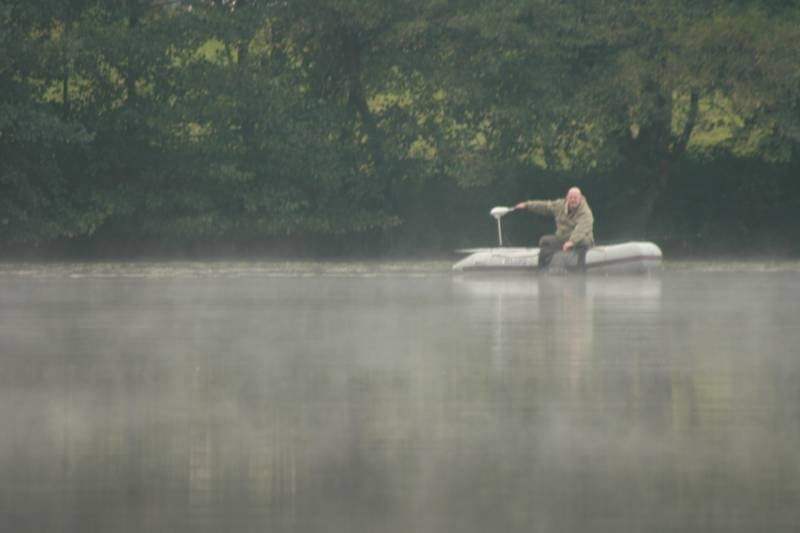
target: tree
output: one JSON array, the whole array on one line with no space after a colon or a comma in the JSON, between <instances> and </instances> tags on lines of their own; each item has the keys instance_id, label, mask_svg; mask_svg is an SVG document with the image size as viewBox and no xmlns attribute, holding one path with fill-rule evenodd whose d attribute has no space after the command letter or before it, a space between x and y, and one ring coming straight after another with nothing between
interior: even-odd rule
<instances>
[{"instance_id":1,"label":"tree","mask_svg":"<svg viewBox=\"0 0 800 533\"><path fill-rule=\"evenodd\" d=\"M42 243L60 237L91 233L103 219L103 213L83 191L72 188L58 158L64 150L80 150L91 141L92 135L59 106L48 100L48 68L53 61L52 39L64 29L40 10L51 5L47 1L40 5L29 2L6 2L0 5L0 91L4 96L0 106L0 237L3 241Z\"/></svg>"}]
</instances>

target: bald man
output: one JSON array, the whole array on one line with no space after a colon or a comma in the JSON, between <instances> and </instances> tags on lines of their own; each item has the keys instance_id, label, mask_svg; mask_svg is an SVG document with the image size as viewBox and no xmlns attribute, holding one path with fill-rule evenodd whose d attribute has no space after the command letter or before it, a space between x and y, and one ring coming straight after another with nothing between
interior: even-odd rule
<instances>
[{"instance_id":1,"label":"bald man","mask_svg":"<svg viewBox=\"0 0 800 533\"><path fill-rule=\"evenodd\" d=\"M554 216L556 226L555 234L542 236L539 242L539 269L544 268L548 266L553 255L560 250L567 251L573 249L579 252L580 263L582 266L586 250L594 245L593 228L593 214L585 198L578 187L571 187L564 198L555 200L530 200L516 204L516 209L526 209L538 214Z\"/></svg>"}]
</instances>

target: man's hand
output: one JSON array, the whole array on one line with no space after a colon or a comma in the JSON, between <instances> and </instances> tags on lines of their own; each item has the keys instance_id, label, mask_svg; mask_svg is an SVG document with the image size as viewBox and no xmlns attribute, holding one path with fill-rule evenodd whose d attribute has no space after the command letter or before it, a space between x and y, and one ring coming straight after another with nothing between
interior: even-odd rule
<instances>
[{"instance_id":1,"label":"man's hand","mask_svg":"<svg viewBox=\"0 0 800 533\"><path fill-rule=\"evenodd\" d=\"M567 251L573 248L574 244L572 241L568 240L563 244L562 249L563 251Z\"/></svg>"},{"instance_id":2,"label":"man's hand","mask_svg":"<svg viewBox=\"0 0 800 533\"><path fill-rule=\"evenodd\" d=\"M527 207L527 202L519 202L515 207L515 209L526 209Z\"/></svg>"}]
</instances>

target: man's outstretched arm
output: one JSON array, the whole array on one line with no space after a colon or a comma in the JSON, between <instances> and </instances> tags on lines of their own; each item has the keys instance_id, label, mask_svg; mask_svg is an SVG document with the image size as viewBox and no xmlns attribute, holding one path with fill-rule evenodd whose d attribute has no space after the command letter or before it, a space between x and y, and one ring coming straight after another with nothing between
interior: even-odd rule
<instances>
[{"instance_id":1,"label":"man's outstretched arm","mask_svg":"<svg viewBox=\"0 0 800 533\"><path fill-rule=\"evenodd\" d=\"M518 203L515 207L517 209L525 209L541 215L553 215L557 208L558 200L554 200L550 201L546 200L530 200Z\"/></svg>"}]
</instances>

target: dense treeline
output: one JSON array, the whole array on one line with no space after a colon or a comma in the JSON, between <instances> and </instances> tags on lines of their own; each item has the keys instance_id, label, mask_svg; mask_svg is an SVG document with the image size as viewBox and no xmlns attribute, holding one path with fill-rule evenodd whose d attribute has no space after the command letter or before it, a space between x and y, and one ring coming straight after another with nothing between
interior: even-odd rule
<instances>
[{"instance_id":1,"label":"dense treeline","mask_svg":"<svg viewBox=\"0 0 800 533\"><path fill-rule=\"evenodd\" d=\"M437 253L461 246L493 244L495 230L487 209L528 198L561 196L572 183L582 186L595 211L599 241L649 237L671 252L800 251L798 160L800 137L800 6L792 2L711 0L707 1L403 0L0 0L0 254L29 249L124 253L152 250L349 254L360 253ZM532 242L550 223L515 214L506 225L513 244Z\"/></svg>"}]
</instances>

